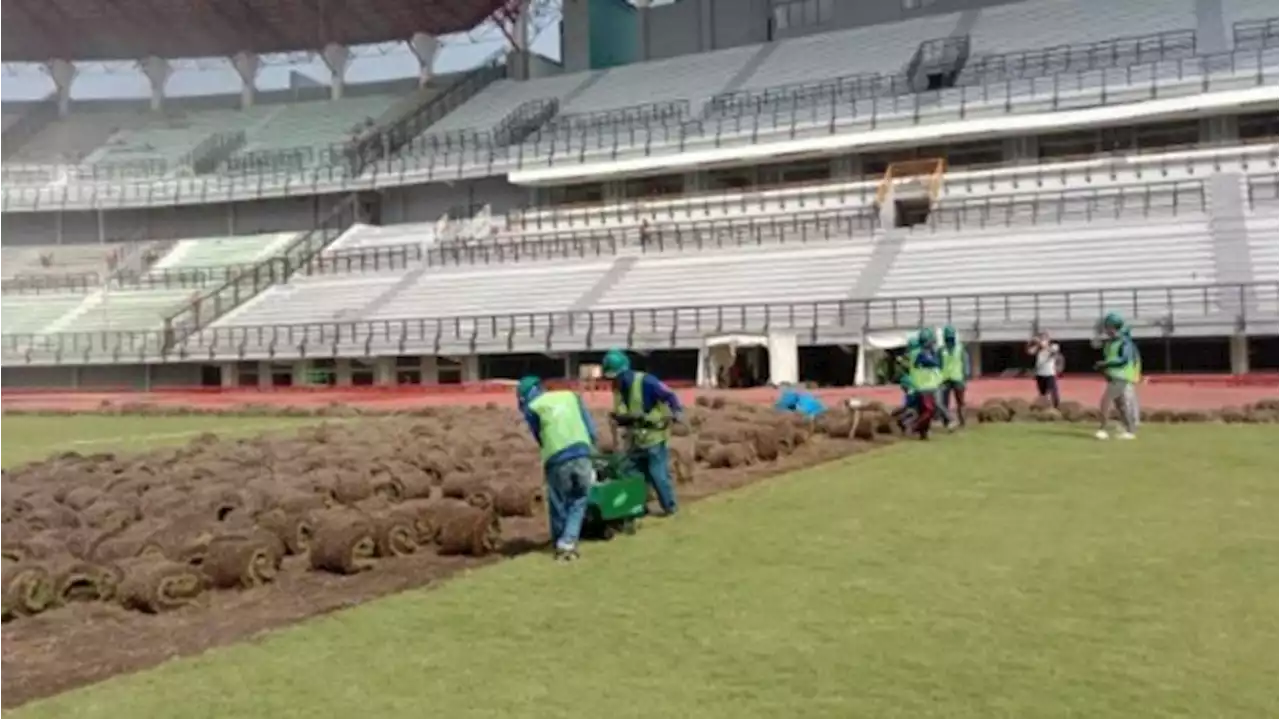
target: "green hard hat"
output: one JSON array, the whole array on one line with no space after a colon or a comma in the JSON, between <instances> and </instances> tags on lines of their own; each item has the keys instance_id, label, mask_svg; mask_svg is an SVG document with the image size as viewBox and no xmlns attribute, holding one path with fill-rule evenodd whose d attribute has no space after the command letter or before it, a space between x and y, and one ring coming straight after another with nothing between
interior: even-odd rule
<instances>
[{"instance_id":1,"label":"green hard hat","mask_svg":"<svg viewBox=\"0 0 1280 719\"><path fill-rule=\"evenodd\" d=\"M609 378L613 378L630 369L630 361L624 352L618 349L610 349L605 354L602 361L602 370L604 375Z\"/></svg>"},{"instance_id":2,"label":"green hard hat","mask_svg":"<svg viewBox=\"0 0 1280 719\"><path fill-rule=\"evenodd\" d=\"M956 335L956 329L952 326L948 325L943 328L943 335L945 339L951 340L955 339Z\"/></svg>"},{"instance_id":3,"label":"green hard hat","mask_svg":"<svg viewBox=\"0 0 1280 719\"><path fill-rule=\"evenodd\" d=\"M1118 329L1124 326L1124 321L1122 316L1115 312L1108 312L1103 319L1103 326L1106 327Z\"/></svg>"},{"instance_id":4,"label":"green hard hat","mask_svg":"<svg viewBox=\"0 0 1280 719\"><path fill-rule=\"evenodd\" d=\"M934 330L931 328L920 328L918 335L918 340L921 345L931 344L935 338Z\"/></svg>"},{"instance_id":5,"label":"green hard hat","mask_svg":"<svg viewBox=\"0 0 1280 719\"><path fill-rule=\"evenodd\" d=\"M526 401L541 389L541 382L538 377L530 375L524 377L518 382L517 389L517 396L520 401Z\"/></svg>"}]
</instances>

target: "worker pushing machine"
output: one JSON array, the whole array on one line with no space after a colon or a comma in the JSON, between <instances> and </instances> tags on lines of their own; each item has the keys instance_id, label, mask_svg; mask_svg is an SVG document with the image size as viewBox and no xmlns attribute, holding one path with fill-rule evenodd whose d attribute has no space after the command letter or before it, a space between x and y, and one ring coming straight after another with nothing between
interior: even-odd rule
<instances>
[{"instance_id":1,"label":"worker pushing machine","mask_svg":"<svg viewBox=\"0 0 1280 719\"><path fill-rule=\"evenodd\" d=\"M957 424L962 427L966 425L965 410L965 395L967 383L971 376L970 358L963 343L959 342L954 327L949 325L943 328L943 342L939 349L939 357L942 373L941 398L940 405L945 413L951 416L951 423L953 427ZM955 414L951 413L950 407L952 396L955 400Z\"/></svg>"},{"instance_id":2,"label":"worker pushing machine","mask_svg":"<svg viewBox=\"0 0 1280 719\"><path fill-rule=\"evenodd\" d=\"M1095 369L1102 372L1107 381L1101 402L1101 424L1095 436L1099 439L1108 439L1107 418L1113 406L1119 414L1123 428L1117 437L1121 439L1134 439L1139 422L1139 409L1136 386L1140 380L1141 360L1136 346L1121 316L1113 312L1107 314L1100 323L1103 359L1095 364Z\"/></svg>"},{"instance_id":3,"label":"worker pushing machine","mask_svg":"<svg viewBox=\"0 0 1280 719\"><path fill-rule=\"evenodd\" d=\"M620 350L611 348L602 359L602 373L613 382L614 403L613 422L627 432L628 439L626 448L635 466L644 474L646 482L653 490L664 513L669 516L677 512L677 499L670 476L668 443L671 423L681 421L683 409L678 397L654 375L632 370L627 355Z\"/></svg>"},{"instance_id":4,"label":"worker pushing machine","mask_svg":"<svg viewBox=\"0 0 1280 719\"><path fill-rule=\"evenodd\" d=\"M570 391L546 391L538 378L530 376L520 380L517 389L519 406L534 437L538 443L545 474L550 530L557 560L570 561L578 558L577 547L588 505L588 493L595 481L595 470L591 460L597 441L596 429L581 397Z\"/></svg>"},{"instance_id":5,"label":"worker pushing machine","mask_svg":"<svg viewBox=\"0 0 1280 719\"><path fill-rule=\"evenodd\" d=\"M908 351L910 380L915 392L924 395L929 395L933 410L931 414L938 417L945 425L949 425L951 420L949 413L940 401L943 378L943 369L935 345L934 332L932 328L923 328L918 331L916 345Z\"/></svg>"},{"instance_id":6,"label":"worker pushing machine","mask_svg":"<svg viewBox=\"0 0 1280 719\"><path fill-rule=\"evenodd\" d=\"M910 374L903 374L899 380L899 386L903 392L903 404L892 413L904 432L917 434L922 440L928 439L929 433L936 409L936 393L918 391Z\"/></svg>"}]
</instances>

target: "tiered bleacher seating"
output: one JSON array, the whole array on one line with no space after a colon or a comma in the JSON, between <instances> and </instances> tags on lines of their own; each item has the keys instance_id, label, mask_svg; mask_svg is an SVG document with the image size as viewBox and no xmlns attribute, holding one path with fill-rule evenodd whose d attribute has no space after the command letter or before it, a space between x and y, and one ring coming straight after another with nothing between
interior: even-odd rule
<instances>
[{"instance_id":1,"label":"tiered bleacher seating","mask_svg":"<svg viewBox=\"0 0 1280 719\"><path fill-rule=\"evenodd\" d=\"M43 333L57 328L57 321L80 306L85 296L78 294L42 294L27 295L5 295L0 305L0 324L5 334L22 334Z\"/></svg>"},{"instance_id":2,"label":"tiered bleacher seating","mask_svg":"<svg viewBox=\"0 0 1280 719\"><path fill-rule=\"evenodd\" d=\"M121 247L116 245L94 244L90 245L24 246L7 246L0 249L0 262L3 266L3 278L7 280L25 276L43 276L47 277L103 271L106 267L108 255Z\"/></svg>"},{"instance_id":3,"label":"tiered bleacher seating","mask_svg":"<svg viewBox=\"0 0 1280 719\"><path fill-rule=\"evenodd\" d=\"M207 268L246 265L268 258L295 237L296 233L287 232L244 236L184 239L176 242L170 251L152 266L152 273L185 268Z\"/></svg>"},{"instance_id":4,"label":"tiered bleacher seating","mask_svg":"<svg viewBox=\"0 0 1280 719\"><path fill-rule=\"evenodd\" d=\"M84 298L84 302L60 318L57 331L68 333L81 333L113 331L159 330L163 325L163 319L197 296L190 288L175 289L115 290L108 292L99 291Z\"/></svg>"}]
</instances>

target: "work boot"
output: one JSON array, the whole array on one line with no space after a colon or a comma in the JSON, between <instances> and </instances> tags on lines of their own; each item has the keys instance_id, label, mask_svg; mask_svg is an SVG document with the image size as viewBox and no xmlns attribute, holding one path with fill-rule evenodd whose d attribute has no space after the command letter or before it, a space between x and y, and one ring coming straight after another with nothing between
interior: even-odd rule
<instances>
[{"instance_id":1,"label":"work boot","mask_svg":"<svg viewBox=\"0 0 1280 719\"><path fill-rule=\"evenodd\" d=\"M576 546L566 548L556 547L555 558L556 562L570 562L575 561L580 558L580 556Z\"/></svg>"}]
</instances>

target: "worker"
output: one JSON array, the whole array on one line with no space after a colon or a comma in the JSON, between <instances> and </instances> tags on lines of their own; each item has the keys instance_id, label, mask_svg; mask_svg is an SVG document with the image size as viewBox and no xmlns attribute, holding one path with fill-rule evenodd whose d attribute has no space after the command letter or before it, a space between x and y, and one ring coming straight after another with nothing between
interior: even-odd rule
<instances>
[{"instance_id":1,"label":"worker","mask_svg":"<svg viewBox=\"0 0 1280 719\"><path fill-rule=\"evenodd\" d=\"M950 424L950 415L939 401L943 377L942 366L935 347L934 332L932 328L923 328L918 331L916 349L909 351L909 376L915 392L930 396L933 409L930 416L936 416L946 425Z\"/></svg>"},{"instance_id":2,"label":"worker","mask_svg":"<svg viewBox=\"0 0 1280 719\"><path fill-rule=\"evenodd\" d=\"M904 374L899 380L899 386L903 392L903 405L893 412L903 431L916 434L923 440L927 440L936 408L936 393L918 391L910 374Z\"/></svg>"},{"instance_id":3,"label":"worker","mask_svg":"<svg viewBox=\"0 0 1280 719\"><path fill-rule=\"evenodd\" d=\"M550 530L557 560L570 561L578 558L578 543L586 513L589 489L595 482L595 473L591 458L598 440L595 425L580 396L570 391L546 391L538 377L527 376L519 381L517 388L519 406L540 450L545 476Z\"/></svg>"},{"instance_id":4,"label":"worker","mask_svg":"<svg viewBox=\"0 0 1280 719\"><path fill-rule=\"evenodd\" d=\"M1120 439L1134 439L1139 422L1136 386L1140 376L1141 360L1130 333L1126 331L1123 319L1119 314L1112 312L1104 317L1101 324L1103 359L1094 364L1095 369L1103 373L1106 383L1101 402L1101 424L1095 436L1105 441L1110 436L1107 430L1109 412L1114 407L1119 414L1124 429L1116 436Z\"/></svg>"},{"instance_id":5,"label":"worker","mask_svg":"<svg viewBox=\"0 0 1280 719\"><path fill-rule=\"evenodd\" d=\"M955 328L949 325L943 328L943 342L939 350L942 373L942 392L941 405L952 418L952 427L966 425L965 410L965 395L967 383L971 376L970 358L964 345L958 341ZM953 395L956 403L955 413L951 415L950 404Z\"/></svg>"},{"instance_id":6,"label":"worker","mask_svg":"<svg viewBox=\"0 0 1280 719\"><path fill-rule=\"evenodd\" d=\"M799 389L790 383L784 383L780 388L780 394L773 408L779 411L796 413L807 419L812 420L826 411L826 407L815 395L803 389Z\"/></svg>"},{"instance_id":7,"label":"worker","mask_svg":"<svg viewBox=\"0 0 1280 719\"><path fill-rule=\"evenodd\" d=\"M677 396L653 374L632 371L628 356L619 349L610 349L602 359L602 373L614 383L614 412L612 417L617 425L629 428L630 436L628 451L634 464L644 475L647 483L653 490L665 515L674 515L677 510L677 501L669 470L669 426L672 421L679 422L683 415L683 408Z\"/></svg>"}]
</instances>

